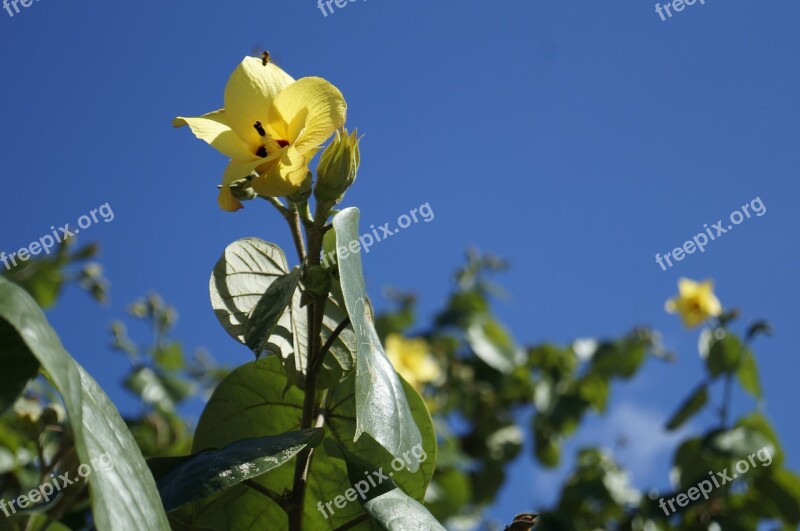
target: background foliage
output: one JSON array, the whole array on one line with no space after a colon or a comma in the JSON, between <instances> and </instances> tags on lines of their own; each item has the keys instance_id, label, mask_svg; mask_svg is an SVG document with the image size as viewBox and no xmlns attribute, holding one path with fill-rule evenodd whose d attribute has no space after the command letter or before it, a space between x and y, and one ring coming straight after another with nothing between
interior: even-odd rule
<instances>
[{"instance_id":1,"label":"background foliage","mask_svg":"<svg viewBox=\"0 0 800 531\"><path fill-rule=\"evenodd\" d=\"M519 345L492 310L494 296L503 290L490 278L508 267L502 260L470 250L465 264L455 273L453 290L445 305L429 323L417 323L415 294L388 291L393 308L377 316L376 327L384 344L391 345L390 337L419 342L438 370L419 372L419 359L400 348L388 353L397 366L407 361L410 381L420 392L432 414L439 438L435 473L424 502L434 516L454 528L501 528L501 522L487 521L483 509L495 502L516 459L529 439L541 467L554 467L562 458L563 443L579 430L587 415L604 413L615 383L635 377L645 363L668 364L675 356L664 348L656 331L638 327L622 337L564 344ZM592 445L579 450L575 466L552 507L543 506L524 493L513 494L520 512L542 512L537 529L756 529L760 523L772 522L780 529L795 529L800 521L800 476L784 467L784 449L759 405L765 399L754 348L771 327L761 320L742 328L738 312L729 312L702 332L700 349L707 371L697 375L698 385L663 425L673 431L706 408L718 419L688 433L673 457L674 493L645 493L633 487L626 472L605 448ZM152 333L151 344L139 345L129 337L124 321L113 322L111 348L131 360L130 372L120 382L140 399L140 413L124 419L161 487L176 457L205 448L219 448L248 434L234 430L197 426L180 410L189 396L207 398L230 373L200 351L188 360L181 343L170 335L178 313L153 293L130 305L128 320ZM3 464L0 493L5 498L39 485L46 468L77 466L72 449L79 448L67 401L52 380L41 377L34 380L0 419ZM672 497L705 479L708 471L722 471L762 447L770 448L772 464L755 468L668 519L658 505L659 497ZM85 487L58 501L43 513L1 520L12 529L43 529L54 520L76 530L92 521ZM65 260L56 267L34 264L24 286L41 305L52 305L58 297L53 292L54 272L95 294L97 287L67 273L74 260ZM739 384L754 400L752 411L732 419L730 388ZM274 355L257 362L277 377L285 379ZM186 512L173 513L173 528L191 528L180 516ZM256 365L246 364L239 372L257 377ZM723 390L721 403L711 401L715 386ZM347 487L346 482L327 491L332 496ZM267 390L287 387L273 384L255 386ZM245 419L242 428L260 423ZM425 469L428 477L434 465L430 460ZM357 455L372 455L362 447ZM4 339L14 335L4 328Z\"/></svg>"}]
</instances>

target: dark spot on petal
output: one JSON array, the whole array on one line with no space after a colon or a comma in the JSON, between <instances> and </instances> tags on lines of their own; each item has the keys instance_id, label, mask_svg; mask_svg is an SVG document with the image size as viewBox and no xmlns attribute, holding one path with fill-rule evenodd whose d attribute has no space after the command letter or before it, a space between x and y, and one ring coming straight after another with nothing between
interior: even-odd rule
<instances>
[{"instance_id":1,"label":"dark spot on petal","mask_svg":"<svg viewBox=\"0 0 800 531\"><path fill-rule=\"evenodd\" d=\"M265 137L266 135L265 129L263 127L261 122L257 121L254 125L255 130L256 130L261 137Z\"/></svg>"},{"instance_id":2,"label":"dark spot on petal","mask_svg":"<svg viewBox=\"0 0 800 531\"><path fill-rule=\"evenodd\" d=\"M260 146L256 152L256 155L262 158L266 158L268 156L268 152L264 146Z\"/></svg>"},{"instance_id":3,"label":"dark spot on petal","mask_svg":"<svg viewBox=\"0 0 800 531\"><path fill-rule=\"evenodd\" d=\"M290 144L289 141L285 140L278 140L276 141L280 147L285 147L289 145Z\"/></svg>"}]
</instances>

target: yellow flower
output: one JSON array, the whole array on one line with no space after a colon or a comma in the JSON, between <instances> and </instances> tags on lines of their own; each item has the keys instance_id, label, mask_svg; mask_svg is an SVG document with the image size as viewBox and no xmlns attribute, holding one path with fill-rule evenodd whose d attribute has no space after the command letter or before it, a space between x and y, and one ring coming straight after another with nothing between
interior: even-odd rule
<instances>
[{"instance_id":1,"label":"yellow flower","mask_svg":"<svg viewBox=\"0 0 800 531\"><path fill-rule=\"evenodd\" d=\"M665 310L670 313L679 313L686 327L693 328L705 322L709 317L722 315L723 310L722 305L713 292L713 282L709 280L700 283L682 277L679 281L679 295L665 303Z\"/></svg>"},{"instance_id":2,"label":"yellow flower","mask_svg":"<svg viewBox=\"0 0 800 531\"><path fill-rule=\"evenodd\" d=\"M248 57L243 60L230 77L224 92L224 108L198 117L178 117L172 122L175 127L188 125L194 134L231 159L223 175L223 184L219 197L219 204L224 210L235 211L243 207L241 202L233 196L229 186L233 182L250 176L254 171L257 175L251 181L253 190L259 194L274 197L291 195L299 190L307 177L309 163L320 147L346 121L346 103L340 91L326 80L316 77L309 77L296 80L272 63L263 64L260 58Z\"/></svg>"},{"instance_id":3,"label":"yellow flower","mask_svg":"<svg viewBox=\"0 0 800 531\"><path fill-rule=\"evenodd\" d=\"M396 370L409 384L418 389L425 383L434 381L439 379L441 375L441 369L429 352L427 342L422 339L407 339L398 334L389 334L386 339L386 353Z\"/></svg>"}]
</instances>

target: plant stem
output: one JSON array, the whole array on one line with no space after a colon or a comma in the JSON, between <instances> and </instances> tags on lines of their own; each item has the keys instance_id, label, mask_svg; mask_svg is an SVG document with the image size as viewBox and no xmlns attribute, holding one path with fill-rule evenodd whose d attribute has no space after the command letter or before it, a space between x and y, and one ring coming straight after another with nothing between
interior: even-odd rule
<instances>
[{"instance_id":1,"label":"plant stem","mask_svg":"<svg viewBox=\"0 0 800 531\"><path fill-rule=\"evenodd\" d=\"M724 395L722 409L720 414L721 418L721 427L723 430L727 430L728 419L728 415L730 410L732 394L732 374L728 373L725 377L724 390Z\"/></svg>"},{"instance_id":2,"label":"plant stem","mask_svg":"<svg viewBox=\"0 0 800 531\"><path fill-rule=\"evenodd\" d=\"M346 317L330 335L321 349L319 355L316 360L317 365L309 370L318 371L323 362L325 357L335 341L351 322L349 317Z\"/></svg>"},{"instance_id":3,"label":"plant stem","mask_svg":"<svg viewBox=\"0 0 800 531\"><path fill-rule=\"evenodd\" d=\"M321 363L317 359L321 357L320 335L327 296L313 300L307 307L307 318L309 326L309 335L307 359L307 371L305 383L305 394L300 429L311 428L314 424L314 416L317 404L316 380ZM306 448L298 454L295 465L294 480L288 510L289 531L302 531L302 520L308 475L313 455L313 448ZM329 207L318 204L315 221L305 227L308 243L308 252L305 258L308 267L319 266L322 248L324 232L323 228L328 216ZM300 230L300 217L295 209L293 221L290 225L294 233ZM317 424L325 421L323 417Z\"/></svg>"},{"instance_id":4,"label":"plant stem","mask_svg":"<svg viewBox=\"0 0 800 531\"><path fill-rule=\"evenodd\" d=\"M732 393L733 373L727 373L725 377L725 382L723 403L720 414L721 420L721 427L724 431L728 429L728 418L730 411L732 408ZM749 346L752 338L747 338L741 345L737 357L739 365L740 367L743 362L743 356L746 350Z\"/></svg>"},{"instance_id":5,"label":"plant stem","mask_svg":"<svg viewBox=\"0 0 800 531\"><path fill-rule=\"evenodd\" d=\"M283 497L275 493L269 489L264 487L252 479L244 480L244 484L248 487L270 499L276 503L276 504L285 509L288 507L287 500Z\"/></svg>"},{"instance_id":6,"label":"plant stem","mask_svg":"<svg viewBox=\"0 0 800 531\"><path fill-rule=\"evenodd\" d=\"M288 223L298 257L301 263L305 260L306 253L299 213L295 205L291 204L288 209L278 198L261 196L275 207Z\"/></svg>"},{"instance_id":7,"label":"plant stem","mask_svg":"<svg viewBox=\"0 0 800 531\"><path fill-rule=\"evenodd\" d=\"M286 218L290 226L298 257L301 262L305 259L306 253L305 245L303 240L302 229L300 221L300 216L298 212L295 208L292 207L290 217Z\"/></svg>"}]
</instances>

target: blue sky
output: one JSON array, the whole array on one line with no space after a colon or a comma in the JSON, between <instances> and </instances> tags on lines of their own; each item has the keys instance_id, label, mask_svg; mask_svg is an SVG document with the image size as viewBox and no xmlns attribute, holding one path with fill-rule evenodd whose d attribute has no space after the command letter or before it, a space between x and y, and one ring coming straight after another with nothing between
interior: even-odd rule
<instances>
[{"instance_id":1,"label":"blue sky","mask_svg":"<svg viewBox=\"0 0 800 531\"><path fill-rule=\"evenodd\" d=\"M0 138L5 200L0 211L2 251L12 251L108 202L115 221L94 225L81 241L100 240L114 300L102 309L73 289L50 315L69 350L93 373L124 411L136 406L117 385L127 361L107 351L108 334L98 326L120 316L127 303L151 289L159 290L182 314L177 334L189 345L206 345L219 360L236 366L251 359L218 325L207 300L208 275L225 246L239 237L257 236L291 248L281 218L256 204L232 216L216 209L216 187L226 161L185 130L172 130L172 116L197 114L221 107L223 85L235 65L256 46L265 47L292 76L320 75L338 85L349 102L348 124L365 133L362 170L345 204L361 207L363 226L391 221L426 202L436 212L434 221L416 224L374 247L364 261L370 289L376 299L383 285L419 291L423 315L429 317L447 296L451 274L469 244L508 258L514 268L501 279L514 297L496 308L522 342L620 335L637 323L655 326L681 358L672 366L654 360L633 383L615 388L611 412L579 433L578 442L612 442L620 433L629 436L632 448L618 452L639 486L666 486L672 446L656 429L701 377L696 332L688 333L662 309L680 276L715 279L722 303L741 308L746 318L769 317L778 334L755 344L767 395L765 410L777 426L794 470L800 469L800 430L796 422L798 282L796 271L800 209L796 208L800 103L798 3L705 0L662 22L650 2L490 2L355 1L325 17L313 1L224 3L204 1L102 3L39 0L12 17L0 10L0 63L4 124ZM664 272L654 260L758 196L768 209ZM553 477L521 463L494 514L501 519L553 498ZM737 394L736 412L748 411L754 404Z\"/></svg>"}]
</instances>

